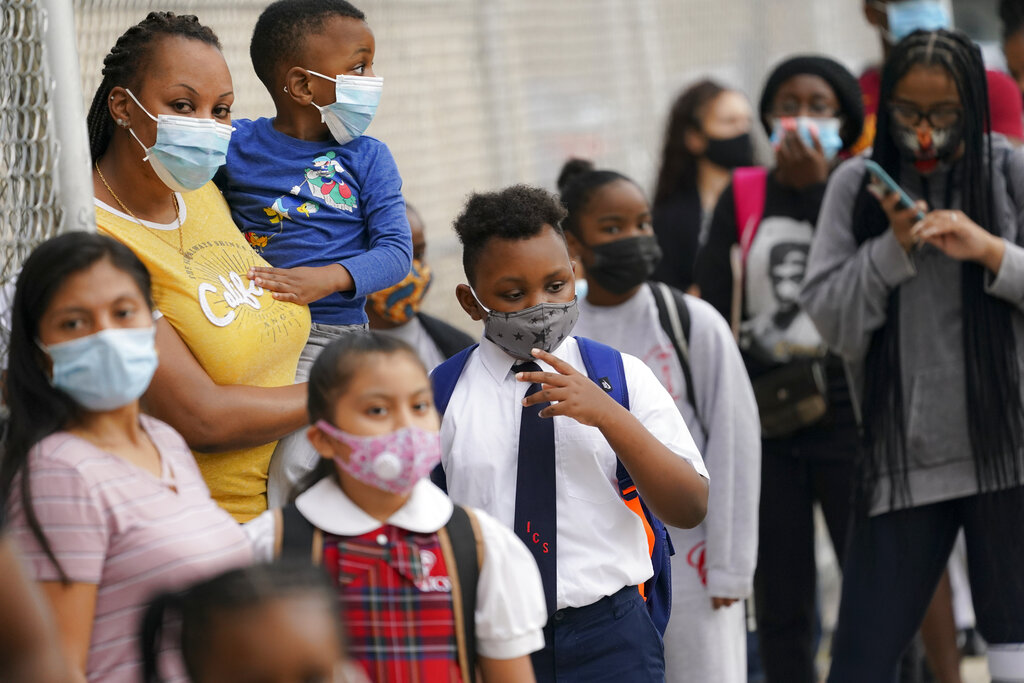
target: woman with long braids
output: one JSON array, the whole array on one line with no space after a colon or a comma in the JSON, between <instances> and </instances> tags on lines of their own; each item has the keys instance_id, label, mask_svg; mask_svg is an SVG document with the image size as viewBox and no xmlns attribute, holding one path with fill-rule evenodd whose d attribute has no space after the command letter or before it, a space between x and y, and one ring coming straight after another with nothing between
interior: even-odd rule
<instances>
[{"instance_id":1,"label":"woman with long braids","mask_svg":"<svg viewBox=\"0 0 1024 683\"><path fill-rule=\"evenodd\" d=\"M859 384L865 442L861 465L861 507L846 554L839 622L834 642L830 683L893 680L898 659L919 625L960 528L965 532L971 584L979 631L990 644L989 665L994 680L1024 680L1024 541L1020 526L1024 507L1024 413L1021 395L1024 318L1024 158L997 135L988 135L989 117L984 68L979 49L961 32L915 32L894 47L882 72L877 132L872 157L918 202L912 209L899 206L899 197L871 183L862 157L845 162L834 174L825 195L801 299L828 344L843 355Z\"/></svg>"},{"instance_id":2,"label":"woman with long braids","mask_svg":"<svg viewBox=\"0 0 1024 683\"><path fill-rule=\"evenodd\" d=\"M252 249L232 221L227 204L210 179L224 161L231 130L232 81L216 35L193 16L179 16L169 12L153 12L121 36L104 60L103 77L88 115L98 229L129 246L147 266L153 278L154 301L161 315L155 336L161 362L144 401L146 411L170 424L187 439L215 499L240 521L247 521L266 509L266 476L276 440L305 424L305 384L293 385L296 364L309 333L310 319L307 307L283 302L247 279L248 268L268 265Z\"/></svg>"}]
</instances>

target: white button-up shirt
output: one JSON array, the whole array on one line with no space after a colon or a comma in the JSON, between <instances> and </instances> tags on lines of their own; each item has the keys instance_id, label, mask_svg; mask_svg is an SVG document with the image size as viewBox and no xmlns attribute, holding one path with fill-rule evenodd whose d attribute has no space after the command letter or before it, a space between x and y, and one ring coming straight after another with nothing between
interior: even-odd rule
<instances>
[{"instance_id":1,"label":"white button-up shirt","mask_svg":"<svg viewBox=\"0 0 1024 683\"><path fill-rule=\"evenodd\" d=\"M600 431L563 415L554 419L556 468L557 544L557 608L586 606L629 585L638 585L651 577L653 572L642 523L624 504L617 489L616 455ZM444 467L450 496L457 502L485 510L511 529L514 523L521 404L529 385L516 380L511 369L517 361L485 338L467 362L445 412L441 431ZM631 412L656 438L689 463L705 478L709 474L673 399L642 360L622 354ZM576 339L568 338L553 354L586 374ZM554 371L549 365L539 361L542 370Z\"/></svg>"},{"instance_id":2,"label":"white button-up shirt","mask_svg":"<svg viewBox=\"0 0 1024 683\"><path fill-rule=\"evenodd\" d=\"M477 651L481 656L496 659L509 659L526 655L545 646L542 629L547 620L547 612L540 575L532 556L518 537L487 514L474 509L483 541L484 555L477 587L476 618ZM381 527L383 523L367 514L347 497L333 477L326 477L297 497L295 503L300 513L313 525L325 532L341 536L360 536ZM453 510L452 501L426 478L416 484L407 502L385 522L414 533L426 534L435 533L447 524ZM272 511L267 511L243 526L252 543L256 560L267 562L274 560L276 522ZM386 544L387 535L377 541Z\"/></svg>"}]
</instances>

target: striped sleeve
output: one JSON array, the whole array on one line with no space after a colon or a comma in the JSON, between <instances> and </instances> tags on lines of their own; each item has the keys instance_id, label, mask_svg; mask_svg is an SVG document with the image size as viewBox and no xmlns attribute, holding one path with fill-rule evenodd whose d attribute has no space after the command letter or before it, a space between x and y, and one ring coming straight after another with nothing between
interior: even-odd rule
<instances>
[{"instance_id":1,"label":"striped sleeve","mask_svg":"<svg viewBox=\"0 0 1024 683\"><path fill-rule=\"evenodd\" d=\"M58 562L72 582L100 584L108 545L109 533L106 516L94 489L84 477L79 467L43 457L31 458L30 481L32 506L44 534ZM10 503L9 529L23 556L27 569L37 581L55 581L60 579L60 572L47 556L40 542L31 531L21 498L20 485L16 485Z\"/></svg>"}]
</instances>

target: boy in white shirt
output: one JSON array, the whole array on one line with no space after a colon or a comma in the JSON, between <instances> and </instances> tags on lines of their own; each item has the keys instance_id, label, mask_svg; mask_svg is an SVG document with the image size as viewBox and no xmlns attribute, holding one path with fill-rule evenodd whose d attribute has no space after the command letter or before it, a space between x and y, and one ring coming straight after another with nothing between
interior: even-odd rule
<instances>
[{"instance_id":1,"label":"boy in white shirt","mask_svg":"<svg viewBox=\"0 0 1024 683\"><path fill-rule=\"evenodd\" d=\"M464 249L463 262L469 284L459 284L455 295L471 319L484 320L485 330L479 346L468 358L448 401L442 424L442 463L450 495L456 502L481 508L517 532L533 553L541 571L550 618L545 629L545 649L532 655L537 681L660 681L664 679L664 647L637 588L653 575L643 523L625 504L616 485L617 461L625 467L650 511L668 525L690 528L704 520L708 496L707 471L672 397L638 358L621 355L628 411L586 375L579 342L570 335L577 318L573 270L560 224L565 214L557 198L540 189L516 186L497 192L473 195L454 225ZM524 361L536 363L531 367L514 367Z\"/></svg>"}]
</instances>

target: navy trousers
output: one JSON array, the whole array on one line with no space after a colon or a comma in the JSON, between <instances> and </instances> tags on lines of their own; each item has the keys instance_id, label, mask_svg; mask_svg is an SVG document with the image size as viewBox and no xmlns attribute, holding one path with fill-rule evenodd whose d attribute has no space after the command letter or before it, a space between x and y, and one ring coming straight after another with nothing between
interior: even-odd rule
<instances>
[{"instance_id":1,"label":"navy trousers","mask_svg":"<svg viewBox=\"0 0 1024 683\"><path fill-rule=\"evenodd\" d=\"M661 636L651 620L643 600L635 586L629 586L588 606L560 609L553 614L544 630L546 648L531 655L537 683L663 683L665 679L663 645Z\"/></svg>"}]
</instances>

